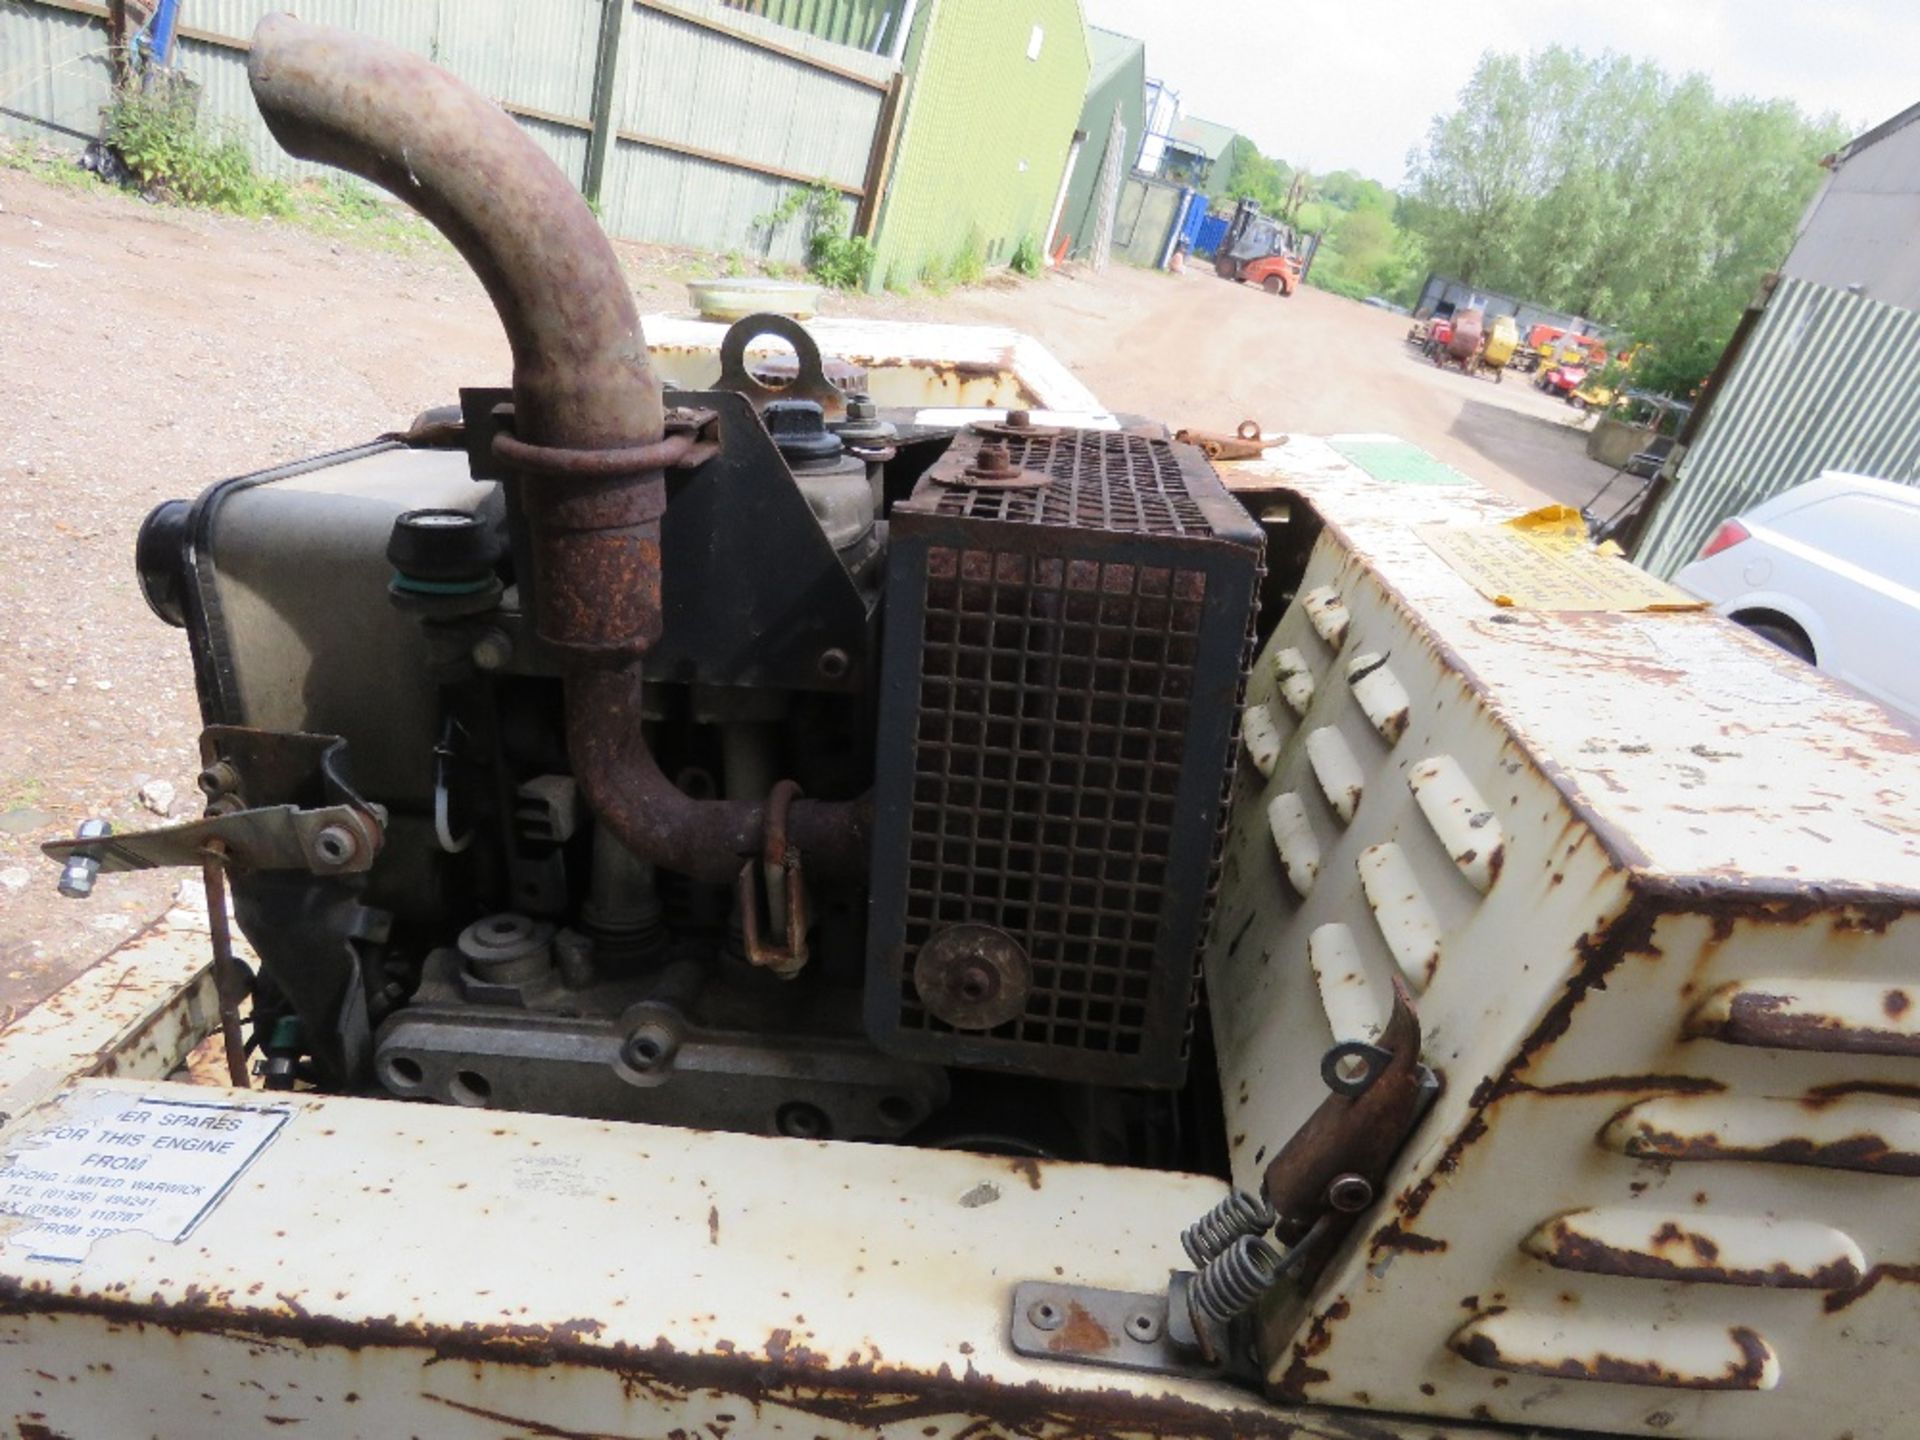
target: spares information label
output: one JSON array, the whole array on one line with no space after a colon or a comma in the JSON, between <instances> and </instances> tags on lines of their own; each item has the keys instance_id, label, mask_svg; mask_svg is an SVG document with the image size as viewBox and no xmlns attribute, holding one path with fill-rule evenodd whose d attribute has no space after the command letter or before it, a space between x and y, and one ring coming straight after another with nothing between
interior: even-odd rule
<instances>
[{"instance_id":1,"label":"spares information label","mask_svg":"<svg viewBox=\"0 0 1920 1440\"><path fill-rule=\"evenodd\" d=\"M48 1127L10 1142L0 1168L0 1215L24 1217L29 1223L7 1225L9 1244L38 1259L79 1262L97 1239L137 1230L169 1244L185 1239L285 1123L292 1112L283 1108L96 1093L55 1106L62 1118Z\"/></svg>"}]
</instances>

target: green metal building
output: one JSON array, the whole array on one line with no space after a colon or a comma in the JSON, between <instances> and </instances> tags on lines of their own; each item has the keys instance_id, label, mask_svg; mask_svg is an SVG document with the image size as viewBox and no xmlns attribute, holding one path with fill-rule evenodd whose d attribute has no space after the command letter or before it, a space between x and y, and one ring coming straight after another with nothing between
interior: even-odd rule
<instances>
[{"instance_id":1,"label":"green metal building","mask_svg":"<svg viewBox=\"0 0 1920 1440\"><path fill-rule=\"evenodd\" d=\"M1097 221L1095 202L1099 179L1107 163L1107 146L1114 140L1113 119L1118 112L1123 129L1117 139L1121 149L1120 175L1123 180L1131 168L1128 160L1138 152L1144 127L1145 53L1142 40L1089 26L1087 31L1091 68L1078 127L1085 137L1077 156L1053 243L1056 249L1063 240L1070 242L1070 253L1082 253L1090 241Z\"/></svg>"},{"instance_id":2,"label":"green metal building","mask_svg":"<svg viewBox=\"0 0 1920 1440\"><path fill-rule=\"evenodd\" d=\"M1080 0L725 0L728 4L813 34L900 57L904 86L896 137L872 236L877 252L870 284L907 286L1009 261L1024 238L1041 247L1059 195L1072 140L1086 103L1092 62ZM1104 146L1104 132L1088 149Z\"/></svg>"},{"instance_id":3,"label":"green metal building","mask_svg":"<svg viewBox=\"0 0 1920 1440\"><path fill-rule=\"evenodd\" d=\"M876 233L875 287L949 276L974 255L988 265L1007 262L1024 237L1043 244L1085 94L1090 66L1086 28L1078 0L924 0L904 60L908 79L901 131Z\"/></svg>"}]
</instances>

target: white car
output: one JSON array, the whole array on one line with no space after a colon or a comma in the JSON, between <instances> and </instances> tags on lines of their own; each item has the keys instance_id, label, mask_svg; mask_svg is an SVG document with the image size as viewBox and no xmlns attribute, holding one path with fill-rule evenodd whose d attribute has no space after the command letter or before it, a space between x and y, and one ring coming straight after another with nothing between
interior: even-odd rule
<instances>
[{"instance_id":1,"label":"white car","mask_svg":"<svg viewBox=\"0 0 1920 1440\"><path fill-rule=\"evenodd\" d=\"M1847 682L1892 708L1920 721L1920 487L1829 470L1721 525L1695 560L1677 574L1676 583L1775 644Z\"/></svg>"}]
</instances>

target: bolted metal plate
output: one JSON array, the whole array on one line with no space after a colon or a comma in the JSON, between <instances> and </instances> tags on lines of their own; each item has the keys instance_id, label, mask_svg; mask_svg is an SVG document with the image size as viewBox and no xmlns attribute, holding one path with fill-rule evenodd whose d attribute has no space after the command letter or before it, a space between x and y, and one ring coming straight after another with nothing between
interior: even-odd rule
<instances>
[{"instance_id":1,"label":"bolted metal plate","mask_svg":"<svg viewBox=\"0 0 1920 1440\"><path fill-rule=\"evenodd\" d=\"M1169 1336L1167 1292L1129 1292L1050 1282L1024 1282L1015 1287L1010 1324L1010 1345L1016 1353L1030 1357L1197 1378L1217 1376L1221 1368L1209 1365L1196 1349L1179 1348Z\"/></svg>"}]
</instances>

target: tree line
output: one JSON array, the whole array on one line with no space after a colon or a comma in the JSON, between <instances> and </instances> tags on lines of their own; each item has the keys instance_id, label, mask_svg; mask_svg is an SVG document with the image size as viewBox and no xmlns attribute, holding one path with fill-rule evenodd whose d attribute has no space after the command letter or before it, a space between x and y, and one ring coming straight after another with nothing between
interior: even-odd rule
<instances>
[{"instance_id":1,"label":"tree line","mask_svg":"<svg viewBox=\"0 0 1920 1440\"><path fill-rule=\"evenodd\" d=\"M1408 184L1398 195L1348 172L1305 179L1241 141L1222 159L1221 198L1248 195L1274 214L1292 206L1298 229L1326 231L1311 279L1329 288L1410 301L1428 270L1608 324L1649 348L1636 368L1637 383L1682 394L1705 379L1762 276L1783 261L1800 215L1821 181L1821 159L1845 141L1848 132L1835 116L1808 117L1790 102L1718 97L1703 75L1672 76L1651 62L1551 47L1524 58L1490 51L1482 57L1451 110L1436 117L1408 160Z\"/></svg>"}]
</instances>

